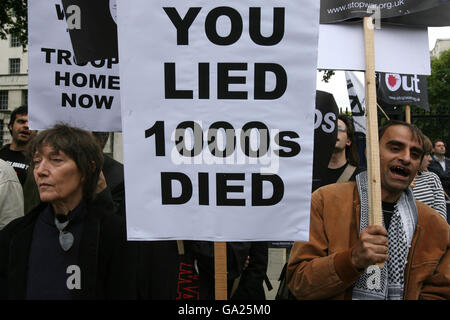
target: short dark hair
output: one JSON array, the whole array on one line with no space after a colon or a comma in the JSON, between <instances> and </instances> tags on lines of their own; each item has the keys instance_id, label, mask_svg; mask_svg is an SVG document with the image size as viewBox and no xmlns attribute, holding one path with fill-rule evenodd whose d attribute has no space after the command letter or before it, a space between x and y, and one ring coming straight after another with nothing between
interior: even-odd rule
<instances>
[{"instance_id":1,"label":"short dark hair","mask_svg":"<svg viewBox=\"0 0 450 320\"><path fill-rule=\"evenodd\" d=\"M11 134L12 130L10 128L14 123L17 116L18 115L28 115L28 109L27 105L23 105L18 107L11 112L10 119L8 126L8 128Z\"/></svg>"},{"instance_id":2,"label":"short dark hair","mask_svg":"<svg viewBox=\"0 0 450 320\"><path fill-rule=\"evenodd\" d=\"M390 126L399 125L406 126L410 131L413 137L414 138L418 140L421 144L422 145L422 149L424 149L424 135L420 129L416 126L413 124L398 120L388 120L379 130L379 139L380 141L385 132ZM422 152L422 160L425 154L426 153Z\"/></svg>"},{"instance_id":3,"label":"short dark hair","mask_svg":"<svg viewBox=\"0 0 450 320\"><path fill-rule=\"evenodd\" d=\"M443 139L439 138L438 138L434 140L433 143L433 148L434 148L437 142L441 142L445 145L443 146L446 146L446 144Z\"/></svg>"},{"instance_id":4,"label":"short dark hair","mask_svg":"<svg viewBox=\"0 0 450 320\"><path fill-rule=\"evenodd\" d=\"M109 132L103 132L93 131L92 133L94 137L100 144L101 142L101 148L103 149L107 142L109 137Z\"/></svg>"},{"instance_id":5,"label":"short dark hair","mask_svg":"<svg viewBox=\"0 0 450 320\"><path fill-rule=\"evenodd\" d=\"M357 148L355 142L355 131L352 118L345 114L339 114L338 116L338 120L340 120L344 122L346 126L346 130L347 136L351 141L352 142L350 146L346 146L346 156L348 161L350 165L357 166L355 167L359 166L359 156L357 150Z\"/></svg>"},{"instance_id":6,"label":"short dark hair","mask_svg":"<svg viewBox=\"0 0 450 320\"><path fill-rule=\"evenodd\" d=\"M103 155L98 144L90 132L63 124L57 124L52 128L39 132L31 141L28 151L30 159L45 145L49 145L57 152L62 151L74 161L84 180L83 187L83 195L87 201L94 199L99 176L103 165ZM33 161L31 161L31 170L34 169Z\"/></svg>"}]
</instances>

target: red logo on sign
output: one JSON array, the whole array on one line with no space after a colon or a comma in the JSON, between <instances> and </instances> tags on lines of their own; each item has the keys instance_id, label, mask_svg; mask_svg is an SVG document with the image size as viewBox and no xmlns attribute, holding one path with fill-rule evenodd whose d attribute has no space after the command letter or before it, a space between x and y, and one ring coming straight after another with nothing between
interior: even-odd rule
<instances>
[{"instance_id":1,"label":"red logo on sign","mask_svg":"<svg viewBox=\"0 0 450 320\"><path fill-rule=\"evenodd\" d=\"M385 76L385 80L387 87L390 91L395 91L399 89L402 83L402 80L400 75L398 74L386 74Z\"/></svg>"},{"instance_id":2,"label":"red logo on sign","mask_svg":"<svg viewBox=\"0 0 450 320\"><path fill-rule=\"evenodd\" d=\"M395 76L391 75L389 75L388 80L389 85L392 87L394 87L397 82L397 78Z\"/></svg>"}]
</instances>

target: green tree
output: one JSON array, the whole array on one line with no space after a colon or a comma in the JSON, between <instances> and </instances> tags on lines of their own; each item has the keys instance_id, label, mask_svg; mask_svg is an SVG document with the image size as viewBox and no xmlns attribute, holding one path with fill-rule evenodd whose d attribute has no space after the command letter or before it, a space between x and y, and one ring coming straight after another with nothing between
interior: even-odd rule
<instances>
[{"instance_id":1,"label":"green tree","mask_svg":"<svg viewBox=\"0 0 450 320\"><path fill-rule=\"evenodd\" d=\"M328 82L335 73L335 71L334 70L330 70L320 69L318 70L323 72L322 82L323 80L325 83L329 83Z\"/></svg>"},{"instance_id":2,"label":"green tree","mask_svg":"<svg viewBox=\"0 0 450 320\"><path fill-rule=\"evenodd\" d=\"M24 48L27 44L28 40L27 27L27 0L0 0L0 38L5 40L8 34L16 35Z\"/></svg>"},{"instance_id":3,"label":"green tree","mask_svg":"<svg viewBox=\"0 0 450 320\"><path fill-rule=\"evenodd\" d=\"M428 91L428 98L430 109L430 111L426 111L416 106L414 106L412 110L413 116L413 123L415 124L432 140L437 138L444 139L444 141L449 141L450 137L450 49L441 54L439 58L431 58L431 75L427 77ZM450 147L447 151L450 153Z\"/></svg>"},{"instance_id":4,"label":"green tree","mask_svg":"<svg viewBox=\"0 0 450 320\"><path fill-rule=\"evenodd\" d=\"M432 107L440 109L444 107L443 111L449 111L450 107L450 50L448 50L443 52L439 58L431 58L431 75L427 77L429 102Z\"/></svg>"}]
</instances>

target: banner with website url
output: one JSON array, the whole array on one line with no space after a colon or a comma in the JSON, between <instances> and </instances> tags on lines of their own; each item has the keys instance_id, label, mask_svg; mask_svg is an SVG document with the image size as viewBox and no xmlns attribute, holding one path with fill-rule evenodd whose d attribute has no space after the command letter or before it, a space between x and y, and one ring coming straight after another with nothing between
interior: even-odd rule
<instances>
[{"instance_id":1,"label":"banner with website url","mask_svg":"<svg viewBox=\"0 0 450 320\"><path fill-rule=\"evenodd\" d=\"M366 16L377 14L382 23L387 23L403 25L428 26L446 26L450 25L450 0L376 0L366 1L344 0L321 0L320 24L324 24L358 20ZM371 6L376 6L377 11L368 9Z\"/></svg>"}]
</instances>

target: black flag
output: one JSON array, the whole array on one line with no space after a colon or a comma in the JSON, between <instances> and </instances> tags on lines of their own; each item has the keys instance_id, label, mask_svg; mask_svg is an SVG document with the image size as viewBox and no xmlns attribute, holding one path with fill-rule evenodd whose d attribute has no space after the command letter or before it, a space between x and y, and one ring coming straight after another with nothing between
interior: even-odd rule
<instances>
[{"instance_id":1,"label":"black flag","mask_svg":"<svg viewBox=\"0 0 450 320\"><path fill-rule=\"evenodd\" d=\"M427 83L426 76L420 75L413 75L389 73L379 73L378 78L379 81L377 97L386 103L392 105L416 105L421 107L426 110L429 110L427 88Z\"/></svg>"}]
</instances>

